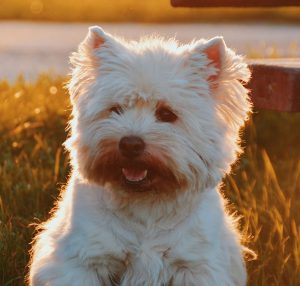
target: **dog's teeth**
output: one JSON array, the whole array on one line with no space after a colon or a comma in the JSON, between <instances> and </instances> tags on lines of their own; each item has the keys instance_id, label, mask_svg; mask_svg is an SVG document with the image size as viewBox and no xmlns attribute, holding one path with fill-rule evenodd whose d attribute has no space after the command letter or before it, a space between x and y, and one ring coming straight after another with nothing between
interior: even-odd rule
<instances>
[{"instance_id":1,"label":"dog's teeth","mask_svg":"<svg viewBox=\"0 0 300 286\"><path fill-rule=\"evenodd\" d=\"M134 170L136 169L123 168L122 171L123 174L128 181L133 182L137 182L141 181L146 178L147 174L147 170Z\"/></svg>"}]
</instances>

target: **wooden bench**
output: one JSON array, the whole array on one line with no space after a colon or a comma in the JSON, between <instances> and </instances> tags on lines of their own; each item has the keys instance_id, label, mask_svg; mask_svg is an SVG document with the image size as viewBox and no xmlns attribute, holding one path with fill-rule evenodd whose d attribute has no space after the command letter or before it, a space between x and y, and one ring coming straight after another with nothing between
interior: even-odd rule
<instances>
[{"instance_id":1,"label":"wooden bench","mask_svg":"<svg viewBox=\"0 0 300 286\"><path fill-rule=\"evenodd\" d=\"M252 70L252 78L248 85L251 91L251 98L255 108L260 109L265 109L279 111L300 112L300 59L293 59L287 58L285 59L269 59L249 60L250 69ZM177 7L267 7L290 6L300 6L300 0L217 0L171 0L172 6Z\"/></svg>"},{"instance_id":2,"label":"wooden bench","mask_svg":"<svg viewBox=\"0 0 300 286\"><path fill-rule=\"evenodd\" d=\"M282 111L300 111L300 59L261 59L259 60L249 60L250 69L252 70L252 78L248 85L251 91L251 98L255 108Z\"/></svg>"},{"instance_id":3,"label":"wooden bench","mask_svg":"<svg viewBox=\"0 0 300 286\"><path fill-rule=\"evenodd\" d=\"M273 7L294 6L298 6L300 5L299 0L171 0L171 3L173 7Z\"/></svg>"}]
</instances>

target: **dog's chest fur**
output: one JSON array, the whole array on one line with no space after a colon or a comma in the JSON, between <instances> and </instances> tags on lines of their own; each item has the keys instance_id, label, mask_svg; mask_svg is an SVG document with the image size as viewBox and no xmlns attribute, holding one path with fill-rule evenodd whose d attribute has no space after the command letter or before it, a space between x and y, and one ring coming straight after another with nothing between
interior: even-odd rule
<instances>
[{"instance_id":1,"label":"dog's chest fur","mask_svg":"<svg viewBox=\"0 0 300 286\"><path fill-rule=\"evenodd\" d=\"M216 254L219 250L215 243L222 235L222 218L215 214L222 213L222 201L217 191L204 192L201 196L201 203L199 204L193 195L194 204L188 203L189 197L182 197L182 201L177 201L181 208L173 204L168 207L164 204L161 206L157 205L151 210L141 206L135 206L128 209L107 209L110 199L105 192L100 193L93 188L74 183L74 189L67 195L72 199L74 208L73 221L61 245L61 249L69 249L71 253L65 253L71 257L76 256L79 261L87 267L96 271L100 277L106 276L102 273L109 271L109 278L118 286L122 280L123 285L130 285L135 277L146 277L148 285L168 285L174 272L185 270L190 271L194 268L200 275L199 264L203 263L203 271L206 272L209 265L215 265L219 258ZM212 223L216 228L209 230Z\"/></svg>"}]
</instances>

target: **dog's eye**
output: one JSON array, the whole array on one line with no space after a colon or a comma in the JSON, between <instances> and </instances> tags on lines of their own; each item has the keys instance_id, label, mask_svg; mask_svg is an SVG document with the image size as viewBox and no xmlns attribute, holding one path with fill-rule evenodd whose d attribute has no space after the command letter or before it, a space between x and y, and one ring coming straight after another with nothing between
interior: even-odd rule
<instances>
[{"instance_id":1,"label":"dog's eye","mask_svg":"<svg viewBox=\"0 0 300 286\"><path fill-rule=\"evenodd\" d=\"M172 112L169 108L165 107L159 107L156 111L155 115L158 120L164 122L172 122L176 121L177 117L177 115Z\"/></svg>"},{"instance_id":2,"label":"dog's eye","mask_svg":"<svg viewBox=\"0 0 300 286\"><path fill-rule=\"evenodd\" d=\"M117 105L112 107L108 110L112 113L115 113L121 115L119 114L123 113L123 110L121 106Z\"/></svg>"}]
</instances>

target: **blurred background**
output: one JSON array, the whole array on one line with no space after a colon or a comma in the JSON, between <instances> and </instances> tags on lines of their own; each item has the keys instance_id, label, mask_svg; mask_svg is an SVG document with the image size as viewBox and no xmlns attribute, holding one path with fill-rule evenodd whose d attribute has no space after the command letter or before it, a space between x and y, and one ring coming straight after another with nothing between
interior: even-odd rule
<instances>
[{"instance_id":1,"label":"blurred background","mask_svg":"<svg viewBox=\"0 0 300 286\"><path fill-rule=\"evenodd\" d=\"M14 79L19 73L23 73L25 77L31 79L40 72L49 71L53 73L65 74L68 69L67 65L69 53L75 50L77 45L84 37L87 31L87 27L92 24L98 24L108 31L134 40L144 34L158 33L168 37L175 36L180 40L186 42L194 38L207 38L223 34L228 45L243 54L251 58L272 57L299 57L300 35L300 8L291 7L277 8L173 8L168 0L139 1L135 0L116 0L112 3L104 0L66 1L52 0L0 0L0 7L0 53L0 78Z\"/></svg>"},{"instance_id":2,"label":"blurred background","mask_svg":"<svg viewBox=\"0 0 300 286\"><path fill-rule=\"evenodd\" d=\"M68 80L69 65L68 56L85 36L90 25L100 25L108 32L132 39L137 39L144 34L159 34L168 37L176 37L184 43L196 38L208 38L218 35L224 36L227 45L250 59L300 58L300 7L268 8L173 8L168 0L117 0L113 1L95 0L76 1L40 0L0 0L0 188L0 285L25 285L30 244L36 224L47 219L54 202L69 173L68 156L61 146L67 135L65 131L71 108L67 91L64 86ZM241 215L240 227L245 236L245 243L258 254L258 258L247 263L249 275L249 285L300 285L300 113L286 113L255 109L243 132L242 143L245 152L233 167L233 172L224 179L222 192L232 203L230 210Z\"/></svg>"}]
</instances>

